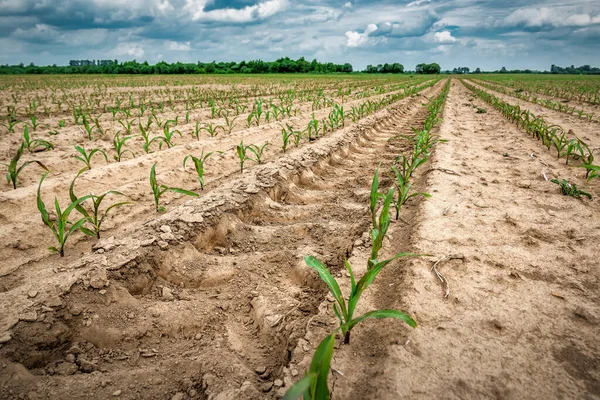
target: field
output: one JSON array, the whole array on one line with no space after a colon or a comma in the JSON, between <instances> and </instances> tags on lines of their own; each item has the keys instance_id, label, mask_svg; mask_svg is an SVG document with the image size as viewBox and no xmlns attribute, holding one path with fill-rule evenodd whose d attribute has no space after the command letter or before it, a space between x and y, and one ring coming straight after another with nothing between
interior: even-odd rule
<instances>
[{"instance_id":1,"label":"field","mask_svg":"<svg viewBox=\"0 0 600 400\"><path fill-rule=\"evenodd\" d=\"M0 371L0 398L34 399L280 399L309 369L319 343L328 344L331 366L318 377L335 399L464 398L595 398L600 396L600 272L597 259L600 236L600 162L594 159L600 151L600 78L539 75L467 75L463 77L355 74L311 76L0 76L0 162L9 176L0 191ZM332 281L337 281L344 298L357 294L354 279L377 275L356 304L354 319L373 310L390 310L354 324Z\"/></svg>"}]
</instances>

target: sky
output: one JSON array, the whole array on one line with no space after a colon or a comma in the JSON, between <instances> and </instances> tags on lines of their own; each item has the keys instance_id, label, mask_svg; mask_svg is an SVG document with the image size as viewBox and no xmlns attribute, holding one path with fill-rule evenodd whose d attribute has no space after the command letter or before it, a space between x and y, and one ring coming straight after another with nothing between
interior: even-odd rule
<instances>
[{"instance_id":1,"label":"sky","mask_svg":"<svg viewBox=\"0 0 600 400\"><path fill-rule=\"evenodd\" d=\"M0 64L6 64L67 65L70 59L109 59L147 61L152 64L162 60L188 62L235 61L260 59L270 61L283 57L314 59L325 62L351 63L356 71L369 65L399 62L409 71L419 63L439 62L443 70L464 67L496 70L501 68L549 70L552 64L563 66L589 64L600 67L600 0L580 0L547 1L427 0L402 1L382 0L328 0L324 1L264 0L0 0Z\"/></svg>"}]
</instances>

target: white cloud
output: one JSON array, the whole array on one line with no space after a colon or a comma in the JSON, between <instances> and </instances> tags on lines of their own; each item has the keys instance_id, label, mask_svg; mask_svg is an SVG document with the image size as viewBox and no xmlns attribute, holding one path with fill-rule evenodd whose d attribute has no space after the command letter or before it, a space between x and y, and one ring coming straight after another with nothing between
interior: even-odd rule
<instances>
[{"instance_id":1,"label":"white cloud","mask_svg":"<svg viewBox=\"0 0 600 400\"><path fill-rule=\"evenodd\" d=\"M432 1L430 0L417 0L412 2L408 4L407 3L407 7L411 7L418 6L424 3L429 3Z\"/></svg>"},{"instance_id":2,"label":"white cloud","mask_svg":"<svg viewBox=\"0 0 600 400\"><path fill-rule=\"evenodd\" d=\"M167 48L172 51L191 51L192 49L190 46L190 42L182 42L170 41L170 40L166 42L167 44Z\"/></svg>"},{"instance_id":3,"label":"white cloud","mask_svg":"<svg viewBox=\"0 0 600 400\"><path fill-rule=\"evenodd\" d=\"M235 22L239 23L248 22L265 19L274 15L285 9L288 4L287 0L266 0L251 6L247 6L241 9L226 8L224 9L217 9L206 12L204 10L206 3L202 4L201 8L195 5L196 10L191 18L195 21ZM188 5L196 3L192 0L188 0Z\"/></svg>"},{"instance_id":4,"label":"white cloud","mask_svg":"<svg viewBox=\"0 0 600 400\"><path fill-rule=\"evenodd\" d=\"M346 2L343 6L343 8L352 8L352 3L350 2Z\"/></svg>"},{"instance_id":5,"label":"white cloud","mask_svg":"<svg viewBox=\"0 0 600 400\"><path fill-rule=\"evenodd\" d=\"M545 26L561 27L568 26L582 27L600 23L600 15L594 16L587 14L579 14L565 15L565 13L555 8L542 7L540 8L522 8L514 11L504 19L501 25L510 26L522 26L532 28L539 28Z\"/></svg>"},{"instance_id":6,"label":"white cloud","mask_svg":"<svg viewBox=\"0 0 600 400\"><path fill-rule=\"evenodd\" d=\"M120 43L112 52L117 56L126 56L133 57L136 59L140 59L144 56L145 52L141 45L133 43Z\"/></svg>"},{"instance_id":7,"label":"white cloud","mask_svg":"<svg viewBox=\"0 0 600 400\"><path fill-rule=\"evenodd\" d=\"M338 20L341 17L342 13L340 10L338 10L326 7L316 7L314 11L303 19L303 23L319 23Z\"/></svg>"},{"instance_id":8,"label":"white cloud","mask_svg":"<svg viewBox=\"0 0 600 400\"><path fill-rule=\"evenodd\" d=\"M362 34L356 31L348 31L344 34L347 38L347 47L359 47L365 45L368 41L369 35L377 30L378 28L376 24L369 24Z\"/></svg>"},{"instance_id":9,"label":"white cloud","mask_svg":"<svg viewBox=\"0 0 600 400\"><path fill-rule=\"evenodd\" d=\"M448 31L443 31L439 32L434 33L434 39L436 42L443 43L452 43L457 42L457 39L451 35L452 34Z\"/></svg>"}]
</instances>

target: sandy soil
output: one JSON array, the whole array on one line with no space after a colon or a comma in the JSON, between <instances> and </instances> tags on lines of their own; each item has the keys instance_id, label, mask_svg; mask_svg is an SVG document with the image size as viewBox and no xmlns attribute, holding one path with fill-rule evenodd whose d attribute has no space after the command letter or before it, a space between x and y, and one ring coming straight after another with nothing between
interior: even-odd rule
<instances>
[{"instance_id":1,"label":"sandy soil","mask_svg":"<svg viewBox=\"0 0 600 400\"><path fill-rule=\"evenodd\" d=\"M368 398L387 399L410 398L499 398L512 399L535 398L595 398L600 395L600 347L597 341L600 299L598 289L600 273L593 248L599 239L600 217L597 203L562 196L556 186L542 177L566 177L586 186L573 176L578 172L557 163L543 147L506 122L498 112L488 109L487 114L478 114L464 101L472 96L459 82L453 81L439 135L449 142L439 146L421 182L434 197L423 202L414 214L413 227L408 236L404 225L396 224L391 235L392 251L412 250L433 255L430 260L417 260L408 266L388 269L371 297L372 307L396 307L415 315L420 325L414 330L397 324L381 323L358 331L355 343L338 353L334 367L345 374L335 377L335 398ZM442 284L431 268L438 261L437 268L449 285ZM356 368L356 359L365 360L366 367ZM588 189L596 195L600 192L596 186ZM476 99L474 103L483 108L484 103Z\"/></svg>"},{"instance_id":2,"label":"sandy soil","mask_svg":"<svg viewBox=\"0 0 600 400\"><path fill-rule=\"evenodd\" d=\"M90 242L73 243L65 260L42 253L0 275L0 327L0 398L59 399L108 398L139 399L277 399L302 375L319 341L336 327L330 299L322 283L301 259L312 254L327 264L339 280L348 280L342 264L347 257L359 273L370 251L368 199L372 175L381 161L382 187L392 185L386 174L395 157L410 148L404 139L387 140L423 123L428 111L423 105L441 90L442 81L415 98L407 98L374 115L285 154L271 154L264 165L255 165L243 174L227 172L235 167L233 156L218 159L224 173L209 175L210 189L199 199L180 198L163 215L118 214L118 222L133 218L122 231L114 227L90 250ZM598 289L599 273L593 250L600 226L597 202L565 197L542 176L569 178L595 195L600 193L599 184L582 182L580 170L568 167L489 107L479 115L468 101L485 106L454 79L438 134L449 142L438 145L432 159L416 176L416 189L433 194L433 198L413 200L404 208L403 221L394 221L384 248L385 255L408 250L433 256L395 262L381 275L362 300L361 311L376 308L398 308L414 316L419 325L415 330L391 320L366 322L354 330L351 345L337 345L331 381L334 399L458 398L595 398L600 396L600 349L596 340L600 319ZM89 187L110 173L129 176L138 159L89 171ZM147 169L156 158L166 163L182 155L170 150L138 161ZM181 178L182 170L159 174L162 180L192 184L194 177ZM266 141L277 129L260 127L244 133ZM449 296L431 268L435 261L450 290ZM141 179L130 186L141 194ZM577 135L593 135L590 127ZM33 249L43 249L37 237ZM31 186L21 191L31 197Z\"/></svg>"}]
</instances>

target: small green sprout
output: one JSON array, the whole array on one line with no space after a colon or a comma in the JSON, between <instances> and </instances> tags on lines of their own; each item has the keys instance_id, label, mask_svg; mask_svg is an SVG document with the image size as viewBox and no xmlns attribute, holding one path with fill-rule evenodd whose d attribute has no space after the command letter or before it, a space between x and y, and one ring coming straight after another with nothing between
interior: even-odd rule
<instances>
[{"instance_id":1,"label":"small green sprout","mask_svg":"<svg viewBox=\"0 0 600 400\"><path fill-rule=\"evenodd\" d=\"M81 203L92 197L88 195L80 198L73 202L63 211L60 206L56 197L55 197L54 201L56 213L56 221L51 220L41 196L41 186L48 173L45 173L42 177L39 184L37 194L37 207L40 212L43 223L51 230L55 238L58 243L58 247L53 246L48 248L53 252L59 253L61 257L64 257L64 247L69 236L74 232L80 229L86 221L86 219L82 218L73 223L69 220L69 216L74 209Z\"/></svg>"},{"instance_id":2,"label":"small green sprout","mask_svg":"<svg viewBox=\"0 0 600 400\"><path fill-rule=\"evenodd\" d=\"M201 190L205 189L204 188L204 167L206 160L214 153L210 152L204 155L204 150L202 150L202 154L198 157L191 155L186 156L183 161L183 167L186 168L186 162L190 157L194 163L195 169L198 176L199 182L201 186Z\"/></svg>"},{"instance_id":3,"label":"small green sprout","mask_svg":"<svg viewBox=\"0 0 600 400\"><path fill-rule=\"evenodd\" d=\"M13 189L17 189L17 184L18 176L24 168L28 165L32 163L36 163L45 170L49 171L47 167L39 161L35 160L25 162L18 168L18 163L23 153L25 146L24 142L18 149L16 154L11 159L10 164L2 164L8 167L8 171L6 174L7 183L12 183Z\"/></svg>"},{"instance_id":4,"label":"small green sprout","mask_svg":"<svg viewBox=\"0 0 600 400\"><path fill-rule=\"evenodd\" d=\"M99 211L100 206L105 197L112 194L124 196L121 192L111 190L98 196L92 195L91 196L93 203L93 211L90 213L86 210L80 202L77 204L76 209L94 229L91 230L83 226L79 229L85 234L100 239L100 234L101 226L109 211L114 208L129 204L134 204L131 202L121 202L110 205L104 212L100 214ZM85 169L80 171L71 183L69 191L70 199L74 204L79 200L74 191L74 185L76 180Z\"/></svg>"},{"instance_id":5,"label":"small green sprout","mask_svg":"<svg viewBox=\"0 0 600 400\"><path fill-rule=\"evenodd\" d=\"M88 170L91 169L91 158L97 153L102 154L105 160L108 165L108 158L105 152L98 148L92 149L88 154L83 146L75 145L74 148L82 155L74 157L82 162L83 162Z\"/></svg>"},{"instance_id":6,"label":"small green sprout","mask_svg":"<svg viewBox=\"0 0 600 400\"><path fill-rule=\"evenodd\" d=\"M25 146L29 152L41 152L53 149L54 145L47 141L39 139L31 139L29 135L29 130L27 125L25 125L24 130L23 137Z\"/></svg>"},{"instance_id":7,"label":"small green sprout","mask_svg":"<svg viewBox=\"0 0 600 400\"><path fill-rule=\"evenodd\" d=\"M150 183L154 198L155 207L157 212L164 212L165 208L159 205L160 198L164 193L168 191L178 193L195 197L200 197L197 193L179 188L171 187L164 185L159 185L156 178L156 173L155 171L156 163L154 163L151 169L150 176Z\"/></svg>"}]
</instances>

